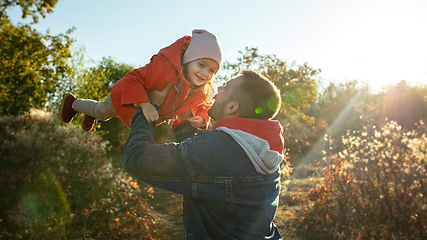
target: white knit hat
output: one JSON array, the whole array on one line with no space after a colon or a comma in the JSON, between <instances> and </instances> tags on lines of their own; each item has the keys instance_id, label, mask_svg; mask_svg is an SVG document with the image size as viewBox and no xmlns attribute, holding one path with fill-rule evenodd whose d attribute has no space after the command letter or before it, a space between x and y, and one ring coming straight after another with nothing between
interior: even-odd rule
<instances>
[{"instance_id":1,"label":"white knit hat","mask_svg":"<svg viewBox=\"0 0 427 240\"><path fill-rule=\"evenodd\" d=\"M184 54L183 59L183 65L194 60L202 58L209 58L215 60L221 67L222 59L222 51L221 44L215 35L205 30L199 29L195 29L192 33L192 37L188 48Z\"/></svg>"}]
</instances>

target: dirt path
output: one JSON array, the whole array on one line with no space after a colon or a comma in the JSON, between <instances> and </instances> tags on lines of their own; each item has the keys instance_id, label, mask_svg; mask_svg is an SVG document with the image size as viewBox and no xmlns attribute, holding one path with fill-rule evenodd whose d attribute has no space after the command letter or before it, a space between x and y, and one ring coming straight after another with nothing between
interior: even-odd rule
<instances>
[{"instance_id":1,"label":"dirt path","mask_svg":"<svg viewBox=\"0 0 427 240\"><path fill-rule=\"evenodd\" d=\"M182 206L182 197L177 194L158 188L153 187L154 189L154 199L148 199L147 202L153 207L152 212L154 217L159 223L163 231L160 235L159 239L162 240L169 240L167 239L176 240L186 240L185 236L183 223Z\"/></svg>"},{"instance_id":2,"label":"dirt path","mask_svg":"<svg viewBox=\"0 0 427 240\"><path fill-rule=\"evenodd\" d=\"M153 209L152 213L156 220L158 221L164 232L164 233L158 238L162 240L167 239L178 240L182 239L186 239L185 236L183 228L183 222L181 217L181 219L177 219L169 214L160 212Z\"/></svg>"}]
</instances>

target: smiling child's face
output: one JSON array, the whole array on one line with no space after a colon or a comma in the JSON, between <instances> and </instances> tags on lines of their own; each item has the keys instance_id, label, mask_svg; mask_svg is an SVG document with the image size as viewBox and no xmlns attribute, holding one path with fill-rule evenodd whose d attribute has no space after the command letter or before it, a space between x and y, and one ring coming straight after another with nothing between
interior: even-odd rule
<instances>
[{"instance_id":1,"label":"smiling child's face","mask_svg":"<svg viewBox=\"0 0 427 240\"><path fill-rule=\"evenodd\" d=\"M202 58L189 62L187 68L187 75L186 77L190 84L190 86L200 86L204 85L210 81L218 71L218 63L214 60L207 58Z\"/></svg>"}]
</instances>

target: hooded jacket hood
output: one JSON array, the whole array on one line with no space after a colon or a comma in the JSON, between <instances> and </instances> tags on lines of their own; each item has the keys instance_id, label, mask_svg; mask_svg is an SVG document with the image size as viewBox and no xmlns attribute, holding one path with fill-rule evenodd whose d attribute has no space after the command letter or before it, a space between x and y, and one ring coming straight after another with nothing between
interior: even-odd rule
<instances>
[{"instance_id":1,"label":"hooded jacket hood","mask_svg":"<svg viewBox=\"0 0 427 240\"><path fill-rule=\"evenodd\" d=\"M257 172L261 174L266 175L273 173L278 169L281 162L284 158L283 152L284 142L282 135L283 129L278 121L244 118L229 118L218 121L214 126L213 129L224 131L232 137L243 149L248 156Z\"/></svg>"},{"instance_id":2,"label":"hooded jacket hood","mask_svg":"<svg viewBox=\"0 0 427 240\"><path fill-rule=\"evenodd\" d=\"M191 36L187 35L179 39L170 45L164 48L159 51L158 55L160 55L166 59L173 65L177 72L181 73L181 54L177 54L175 53L180 52L184 49L185 51L188 47L191 41Z\"/></svg>"}]
</instances>

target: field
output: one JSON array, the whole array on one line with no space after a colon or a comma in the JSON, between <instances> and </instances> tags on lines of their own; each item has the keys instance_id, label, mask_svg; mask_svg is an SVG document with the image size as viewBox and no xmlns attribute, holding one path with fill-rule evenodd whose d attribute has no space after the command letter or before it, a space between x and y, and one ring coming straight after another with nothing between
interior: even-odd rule
<instances>
[{"instance_id":1,"label":"field","mask_svg":"<svg viewBox=\"0 0 427 240\"><path fill-rule=\"evenodd\" d=\"M55 238L77 239L81 237L97 239L120 239L137 236L161 239L184 239L182 216L182 196L157 188L152 188L123 172L123 151L106 151L104 142L90 134L83 133L78 129L59 126L56 121L27 116L19 118L4 118L1 130L3 139L2 152L3 162L2 193L5 198L1 206L0 237L7 236L11 239L50 239L55 232ZM426 158L425 138L427 130L423 122L414 131L403 131L393 121L379 128L366 126L366 132L354 132L342 138L345 150L320 160L314 155L307 156L294 167L290 174L282 179L282 190L275 222L284 239L427 239L427 233Z\"/></svg>"}]
</instances>

